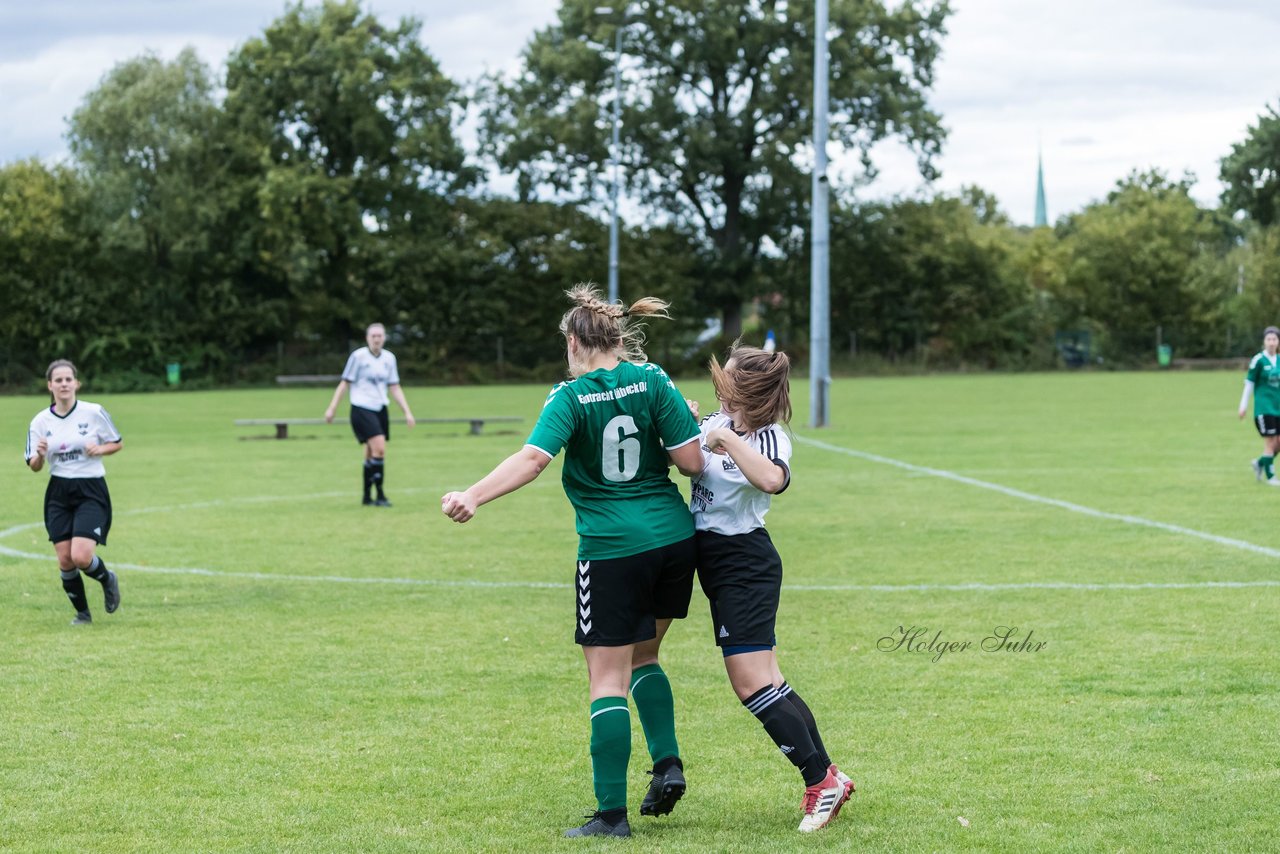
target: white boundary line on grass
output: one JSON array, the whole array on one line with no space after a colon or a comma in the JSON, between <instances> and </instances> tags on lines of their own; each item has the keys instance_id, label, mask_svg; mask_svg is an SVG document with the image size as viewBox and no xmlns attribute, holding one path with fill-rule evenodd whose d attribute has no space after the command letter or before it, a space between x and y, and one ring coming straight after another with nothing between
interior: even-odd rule
<instances>
[{"instance_id":1,"label":"white boundary line on grass","mask_svg":"<svg viewBox=\"0 0 1280 854\"><path fill-rule=\"evenodd\" d=\"M784 585L787 590L821 592L983 592L1029 590L1076 590L1080 591L1268 588L1280 586L1280 580L1251 581L1153 582L1145 583L1027 582L994 583L912 584ZM427 579L396 577L368 577L324 576L231 571L193 567L163 567L112 561L113 566L149 574L228 578L267 581L462 588L565 589L573 588L572 583L524 581L483 581L471 579ZM1019 497L1079 510L1087 514L1126 521L1134 517L1124 517L1026 493L947 472L920 467L876 455L853 451L797 436L800 441L819 447L992 489ZM133 515L244 504L267 504L285 501L315 500L349 496L349 492L326 492L291 496L253 496L128 510L116 515ZM46 553L31 553L0 544L0 555L47 562L52 557ZM1241 542L1141 519L1150 526L1190 533L1230 545ZM42 522L31 522L0 530L0 540L21 532L44 527ZM419 492L425 489L402 488L401 492ZM1243 542L1254 551L1264 548Z\"/></svg>"},{"instance_id":2,"label":"white boundary line on grass","mask_svg":"<svg viewBox=\"0 0 1280 854\"><path fill-rule=\"evenodd\" d=\"M1047 497L961 475L950 471L920 466L891 458L826 443L812 438L797 436L798 441L816 448L894 467L1000 493L1021 500L1057 507L1071 512L1132 525L1153 528L1189 537L1201 539L1217 544L1274 558L1280 558L1280 550L1259 545L1238 539L1225 537L1194 529L1135 516L1108 512L1062 500Z\"/></svg>"}]
</instances>

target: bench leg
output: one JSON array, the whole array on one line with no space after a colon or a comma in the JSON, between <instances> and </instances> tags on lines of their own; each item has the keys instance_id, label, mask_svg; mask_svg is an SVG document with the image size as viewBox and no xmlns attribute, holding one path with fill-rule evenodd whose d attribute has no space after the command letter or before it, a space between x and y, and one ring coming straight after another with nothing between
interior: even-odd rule
<instances>
[{"instance_id":1,"label":"bench leg","mask_svg":"<svg viewBox=\"0 0 1280 854\"><path fill-rule=\"evenodd\" d=\"M477 436L482 434L484 420L470 420L470 433Z\"/></svg>"},{"instance_id":2,"label":"bench leg","mask_svg":"<svg viewBox=\"0 0 1280 854\"><path fill-rule=\"evenodd\" d=\"M276 423L276 439L281 440L288 438L288 423Z\"/></svg>"}]
</instances>

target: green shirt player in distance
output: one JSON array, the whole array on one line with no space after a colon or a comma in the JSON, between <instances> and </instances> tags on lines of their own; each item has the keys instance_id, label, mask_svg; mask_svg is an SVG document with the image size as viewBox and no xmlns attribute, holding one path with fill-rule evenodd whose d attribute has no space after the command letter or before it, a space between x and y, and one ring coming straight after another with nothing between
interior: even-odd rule
<instances>
[{"instance_id":1,"label":"green shirt player in distance","mask_svg":"<svg viewBox=\"0 0 1280 854\"><path fill-rule=\"evenodd\" d=\"M669 680L657 662L660 643L672 620L687 616L694 575L695 550L693 520L667 470L672 462L688 477L702 470L700 432L687 404L665 372L645 360L641 330L630 323L633 316L667 317L665 301L643 298L627 308L603 301L591 285L580 285L567 292L574 305L560 321L571 379L552 388L527 444L466 490L442 496L442 511L456 522L468 522L481 506L532 482L558 453L564 449L563 487L575 510L580 543L574 569L575 641L582 646L588 669L590 690L590 750L597 810L584 825L566 831L567 836L630 836L626 805L626 774L632 745L628 691L634 699L652 759L651 783L639 810L643 816L669 813L686 789L675 733L674 703Z\"/></svg>"},{"instance_id":2,"label":"green shirt player in distance","mask_svg":"<svg viewBox=\"0 0 1280 854\"><path fill-rule=\"evenodd\" d=\"M1248 411L1249 395L1254 397L1254 424L1264 443L1264 454L1250 462L1256 478L1273 486L1280 486L1280 479L1275 478L1274 461L1277 452L1280 448L1280 366L1277 362L1277 352L1280 347L1280 328L1269 326L1264 331L1263 350L1252 358L1244 382L1244 387L1238 410L1239 417L1243 419Z\"/></svg>"}]
</instances>

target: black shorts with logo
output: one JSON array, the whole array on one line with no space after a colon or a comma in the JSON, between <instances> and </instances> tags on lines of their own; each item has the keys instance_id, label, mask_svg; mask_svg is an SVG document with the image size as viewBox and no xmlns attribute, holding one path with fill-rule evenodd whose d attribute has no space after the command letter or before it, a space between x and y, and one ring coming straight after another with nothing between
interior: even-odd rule
<instances>
[{"instance_id":1,"label":"black shorts with logo","mask_svg":"<svg viewBox=\"0 0 1280 854\"><path fill-rule=\"evenodd\" d=\"M389 423L388 410L385 406L376 411L352 405L350 416L350 423L353 431L359 443L364 444L374 437L380 435L389 440Z\"/></svg>"},{"instance_id":2,"label":"black shorts with logo","mask_svg":"<svg viewBox=\"0 0 1280 854\"><path fill-rule=\"evenodd\" d=\"M701 530L696 533L698 574L701 586L709 601L716 644L731 654L734 647L773 647L776 643L775 627L782 580L782 562L765 528L760 528L744 534L730 536Z\"/></svg>"},{"instance_id":3,"label":"black shorts with logo","mask_svg":"<svg viewBox=\"0 0 1280 854\"><path fill-rule=\"evenodd\" d=\"M1255 416L1254 423L1259 435L1264 437L1280 435L1280 416L1264 414Z\"/></svg>"},{"instance_id":4,"label":"black shorts with logo","mask_svg":"<svg viewBox=\"0 0 1280 854\"><path fill-rule=\"evenodd\" d=\"M46 490L44 504L44 521L50 542L57 543L80 537L92 539L105 546L112 521L112 512L110 495L104 478L67 478L51 476Z\"/></svg>"},{"instance_id":5,"label":"black shorts with logo","mask_svg":"<svg viewBox=\"0 0 1280 854\"><path fill-rule=\"evenodd\" d=\"M687 616L693 585L695 548L693 536L685 540L630 556L610 559L577 560L575 567L576 643L586 646L623 646L652 639L656 636L656 619L680 619Z\"/></svg>"}]
</instances>

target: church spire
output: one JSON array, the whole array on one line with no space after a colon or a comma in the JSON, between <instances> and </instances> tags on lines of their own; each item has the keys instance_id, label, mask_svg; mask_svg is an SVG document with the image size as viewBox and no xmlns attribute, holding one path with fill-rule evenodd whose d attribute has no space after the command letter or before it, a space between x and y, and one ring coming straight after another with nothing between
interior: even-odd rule
<instances>
[{"instance_id":1,"label":"church spire","mask_svg":"<svg viewBox=\"0 0 1280 854\"><path fill-rule=\"evenodd\" d=\"M1044 187L1042 151L1038 150L1037 180L1034 225L1036 227L1048 226L1045 192Z\"/></svg>"}]
</instances>

